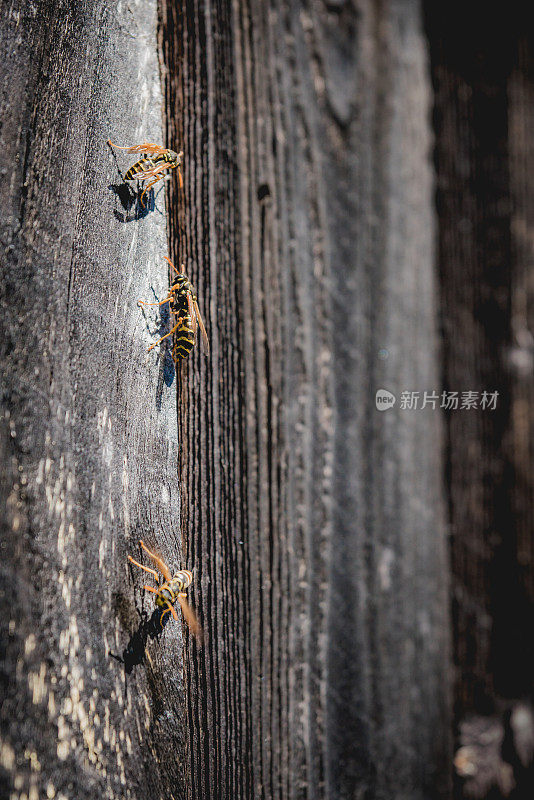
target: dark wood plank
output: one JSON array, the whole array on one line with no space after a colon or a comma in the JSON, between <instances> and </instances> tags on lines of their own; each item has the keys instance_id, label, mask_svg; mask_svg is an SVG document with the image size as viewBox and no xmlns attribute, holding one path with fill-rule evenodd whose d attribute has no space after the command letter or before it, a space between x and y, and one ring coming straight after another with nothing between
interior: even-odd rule
<instances>
[{"instance_id":1,"label":"dark wood plank","mask_svg":"<svg viewBox=\"0 0 534 800\"><path fill-rule=\"evenodd\" d=\"M445 13L428 4L427 15L435 87L436 157L437 165L445 384L450 389L500 392L495 412L451 413L448 420L448 469L451 518L457 718L471 712L488 713L513 699L533 695L534 650L531 633L534 616L534 569L531 528L533 494L531 416L532 376L531 309L532 302L531 253L529 227L532 216L532 147L529 137L532 127L532 44L526 14L517 10L506 16L496 7L479 22L463 23L463 7L456 3Z\"/></svg>"},{"instance_id":2,"label":"dark wood plank","mask_svg":"<svg viewBox=\"0 0 534 800\"><path fill-rule=\"evenodd\" d=\"M429 68L418 3L263 3L244 3L206 2L162 3L160 38L164 54L169 142L186 153L185 188L169 195L172 248L177 261L186 260L208 322L212 348L208 360L199 352L182 368L179 389L180 466L185 549L199 576L194 594L208 634L206 648L187 657L187 710L191 741L190 798L447 797L450 772L448 622L448 563L443 522L440 415L436 409L375 411L376 389L439 391L434 268Z\"/></svg>"},{"instance_id":3,"label":"dark wood plank","mask_svg":"<svg viewBox=\"0 0 534 800\"><path fill-rule=\"evenodd\" d=\"M534 271L533 229L534 221L534 197L532 183L534 172L534 40L529 27L520 24L516 31L514 61L508 80L508 115L510 176L512 281L511 294L511 329L512 343L508 356L512 398L510 428L507 451L513 464L512 509L515 533L512 543L512 557L516 565L513 600L514 608L510 609L514 620L515 666L508 664L502 672L503 689L508 696L534 696L534 644L531 634L534 627L534 550L532 532L534 508L534 472L532 468L534 451ZM511 615L504 608L501 618L503 632L509 622L505 619ZM508 642L504 641L502 646L507 648Z\"/></svg>"},{"instance_id":4,"label":"dark wood plank","mask_svg":"<svg viewBox=\"0 0 534 800\"><path fill-rule=\"evenodd\" d=\"M450 412L448 416L448 482L451 512L455 661L458 666L456 696L459 714L468 710L489 711L494 693L494 674L491 665L494 616L504 586L497 587L503 564L496 557L509 537L511 475L503 455L503 436L509 423L510 399L505 360L510 341L510 206L507 161L506 75L510 68L510 34L495 11L480 27L473 21L467 26L457 26L459 7L451 17L429 8L429 27L435 86L436 156L438 176L439 251L444 339L444 385L449 391L499 391L497 411Z\"/></svg>"}]
</instances>

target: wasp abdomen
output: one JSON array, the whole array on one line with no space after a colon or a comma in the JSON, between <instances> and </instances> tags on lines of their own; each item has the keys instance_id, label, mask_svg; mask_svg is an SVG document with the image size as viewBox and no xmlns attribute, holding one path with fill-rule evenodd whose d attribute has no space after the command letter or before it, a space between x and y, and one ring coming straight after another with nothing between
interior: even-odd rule
<instances>
[{"instance_id":1,"label":"wasp abdomen","mask_svg":"<svg viewBox=\"0 0 534 800\"><path fill-rule=\"evenodd\" d=\"M191 318L187 316L182 325L177 330L175 334L175 340L173 350L173 357L175 361L179 358L184 359L188 357L195 344L195 335L191 327Z\"/></svg>"},{"instance_id":2,"label":"wasp abdomen","mask_svg":"<svg viewBox=\"0 0 534 800\"><path fill-rule=\"evenodd\" d=\"M176 329L173 350L173 358L176 362L179 358L184 359L188 357L195 344L195 334L192 325L192 321L189 309L188 297L193 295L193 289L190 282L185 275L178 275L173 284L176 289L174 300L171 305L171 309L182 321L181 325Z\"/></svg>"},{"instance_id":3,"label":"wasp abdomen","mask_svg":"<svg viewBox=\"0 0 534 800\"><path fill-rule=\"evenodd\" d=\"M133 165L128 169L124 176L124 180L132 180L140 176L145 172L153 169L155 165L153 159L149 158L142 158Z\"/></svg>"}]
</instances>

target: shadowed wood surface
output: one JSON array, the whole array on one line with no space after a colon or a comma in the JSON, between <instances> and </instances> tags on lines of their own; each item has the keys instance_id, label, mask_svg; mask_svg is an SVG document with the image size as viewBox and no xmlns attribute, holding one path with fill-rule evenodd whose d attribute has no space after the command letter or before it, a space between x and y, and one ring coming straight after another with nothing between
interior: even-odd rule
<instances>
[{"instance_id":1,"label":"shadowed wood surface","mask_svg":"<svg viewBox=\"0 0 534 800\"><path fill-rule=\"evenodd\" d=\"M534 568L532 529L534 494L532 413L534 352L532 334L533 199L532 194L533 155L534 41L526 13L515 6L509 15L497 6L481 19L465 22L464 7L455 2L445 11L428 2L426 12L435 90L437 201L440 224L439 259L444 339L444 385L449 390L499 391L497 410L450 413L447 420L447 479L452 536L453 634L456 675L454 697L460 744L468 746L469 772L456 769L462 780L457 796L531 798L534 790L532 752L522 759L508 720L534 692L534 648L532 634L534 618Z\"/></svg>"},{"instance_id":2,"label":"shadowed wood surface","mask_svg":"<svg viewBox=\"0 0 534 800\"><path fill-rule=\"evenodd\" d=\"M353 3L185 3L183 9L164 1L160 10L169 146L185 150L185 191L173 184L170 197L170 231L175 261L185 261L209 322L211 358L197 352L182 369L178 389L184 550L198 571L196 598L206 629L207 647L187 656L187 710L191 741L191 798L424 798L448 796L450 761L447 562L441 496L439 411L375 410L375 390L440 391L437 365L430 117L430 75L417 2Z\"/></svg>"},{"instance_id":3,"label":"shadowed wood surface","mask_svg":"<svg viewBox=\"0 0 534 800\"><path fill-rule=\"evenodd\" d=\"M495 412L451 413L448 420L448 469L451 517L457 714L493 712L495 701L532 696L534 661L532 626L534 619L534 565L532 550L532 517L534 493L532 462L532 222L532 75L533 42L522 13L513 13L505 19L496 11L486 16L483 25L456 26L460 6L453 5L452 14L427 9L435 86L436 155L440 225L440 265L444 335L445 386L450 389L500 392Z\"/></svg>"},{"instance_id":4,"label":"shadowed wood surface","mask_svg":"<svg viewBox=\"0 0 534 800\"><path fill-rule=\"evenodd\" d=\"M185 764L181 666L181 627L171 620L159 638L141 616L152 613L154 599L140 588L152 579L127 565L127 552L139 558L138 538L158 547L173 567L181 565L177 467L178 453L173 364L145 351L157 333L152 317L137 307L137 300L163 298L167 288L165 192L150 198L146 211L113 189L135 158L119 151L116 159L105 143L108 137L120 145L163 140L156 34L157 8L154 2L10 2L2 4L1 186L2 300L1 309L2 403L2 506L7 497L7 518L2 514L2 662L1 797L13 800L183 797ZM114 658L127 650L126 666Z\"/></svg>"},{"instance_id":5,"label":"shadowed wood surface","mask_svg":"<svg viewBox=\"0 0 534 800\"><path fill-rule=\"evenodd\" d=\"M489 24L457 28L454 19L429 9L436 98L436 156L438 175L438 210L440 218L440 258L444 335L444 383L447 391L499 391L497 411L448 414L448 472L452 529L453 601L455 628L455 659L459 669L456 685L459 710L485 710L493 695L494 672L490 663L496 610L502 598L503 585L497 586L503 556L510 568L511 564L504 552L511 542L510 519L511 471L503 456L504 435L509 424L510 398L505 361L510 343L510 206L507 157L506 75L510 67L511 43L506 26L502 26L495 12Z\"/></svg>"},{"instance_id":6,"label":"shadowed wood surface","mask_svg":"<svg viewBox=\"0 0 534 800\"><path fill-rule=\"evenodd\" d=\"M511 613L507 610L502 614L503 628L510 616L518 618L514 632L518 655L518 670L502 674L502 691L508 695L534 698L534 643L531 634L534 629L534 542L533 531L534 509L534 219L534 36L529 27L519 24L516 29L514 60L508 83L509 106L508 121L510 148L511 240L512 257L511 324L512 346L508 355L512 386L511 431L508 448L513 462L514 488L511 504L516 534L511 557L517 560L518 585L514 598L514 608Z\"/></svg>"}]
</instances>

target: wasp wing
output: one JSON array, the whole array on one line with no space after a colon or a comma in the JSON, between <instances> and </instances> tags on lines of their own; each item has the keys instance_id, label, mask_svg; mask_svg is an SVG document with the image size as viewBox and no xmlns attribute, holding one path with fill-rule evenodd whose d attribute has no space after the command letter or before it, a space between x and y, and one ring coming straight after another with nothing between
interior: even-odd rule
<instances>
[{"instance_id":1,"label":"wasp wing","mask_svg":"<svg viewBox=\"0 0 534 800\"><path fill-rule=\"evenodd\" d=\"M183 594L179 594L178 598L184 618L188 626L200 645L203 643L203 631L193 610Z\"/></svg>"},{"instance_id":2,"label":"wasp wing","mask_svg":"<svg viewBox=\"0 0 534 800\"><path fill-rule=\"evenodd\" d=\"M161 164L156 164L155 166L144 169L140 169L140 171L134 173L129 180L149 180L152 178L158 178L166 171L170 168L168 162L164 162Z\"/></svg>"},{"instance_id":3,"label":"wasp wing","mask_svg":"<svg viewBox=\"0 0 534 800\"><path fill-rule=\"evenodd\" d=\"M209 354L209 340L202 318L197 301L193 299L192 303L194 311L194 317L198 322L201 333L202 348L204 353L207 355Z\"/></svg>"},{"instance_id":4,"label":"wasp wing","mask_svg":"<svg viewBox=\"0 0 534 800\"><path fill-rule=\"evenodd\" d=\"M188 310L191 321L192 331L196 338L197 320L196 315L194 309L190 291L189 293L188 291L187 296Z\"/></svg>"},{"instance_id":5,"label":"wasp wing","mask_svg":"<svg viewBox=\"0 0 534 800\"><path fill-rule=\"evenodd\" d=\"M108 139L108 144L113 147L117 149L123 149L128 152L135 153L146 153L151 155L164 153L167 148L161 146L154 143L150 143L146 142L142 144L131 146L120 146L116 145L109 140Z\"/></svg>"}]
</instances>

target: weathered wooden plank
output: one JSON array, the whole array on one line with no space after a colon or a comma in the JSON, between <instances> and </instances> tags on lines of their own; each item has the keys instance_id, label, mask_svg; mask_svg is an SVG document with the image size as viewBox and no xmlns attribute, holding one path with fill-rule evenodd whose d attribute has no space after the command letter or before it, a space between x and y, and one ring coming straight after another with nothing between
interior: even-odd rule
<instances>
[{"instance_id":1,"label":"weathered wooden plank","mask_svg":"<svg viewBox=\"0 0 534 800\"><path fill-rule=\"evenodd\" d=\"M179 386L180 473L186 553L199 573L196 596L206 628L207 644L202 652L191 650L187 662L187 703L192 756L188 790L192 798L447 797L449 764L447 559L441 498L439 413L433 410L376 412L374 402L376 389L438 391L433 235L429 76L419 3L258 3L211 2L162 3L161 25L170 145L186 152L185 192L170 192L171 243L177 260L186 259L209 323L212 351L208 360L199 352L182 368ZM377 352L386 348L390 357L382 362Z\"/></svg>"},{"instance_id":2,"label":"weathered wooden plank","mask_svg":"<svg viewBox=\"0 0 534 800\"><path fill-rule=\"evenodd\" d=\"M178 438L168 353L159 361L144 354L159 315L137 309L135 299L165 292L163 192L147 216L124 210L107 184L116 181L115 163L103 141L161 140L159 88L155 59L154 4L56 3L50 8L8 6L3 112L17 107L2 132L6 174L1 233L6 256L3 304L3 493L8 500L3 562L8 646L3 668L6 687L2 732L8 791L39 797L50 786L51 797L362 797L447 796L448 716L447 573L441 504L439 416L431 411L374 410L375 389L431 391L437 385L429 137L429 84L418 3L293 4L160 3L160 30L169 146L186 151L184 191L171 184L169 212L174 256L185 260L206 315L212 346L208 359L198 349L178 373ZM141 534L174 562L184 533L184 565L195 570L195 595L206 632L206 648L188 645L183 696L179 628L173 625L154 643L140 618L142 580L127 571L124 558ZM111 659L126 647L126 666Z\"/></svg>"},{"instance_id":3,"label":"weathered wooden plank","mask_svg":"<svg viewBox=\"0 0 534 800\"><path fill-rule=\"evenodd\" d=\"M451 391L499 391L497 411L450 412L448 422L448 478L451 510L455 660L458 666L456 693L459 711L491 708L495 674L492 666L495 617L514 581L510 523L510 492L512 476L503 449L505 431L509 425L510 399L506 362L510 341L510 203L508 177L506 77L511 65L511 33L498 14L490 14L483 25L455 26L455 18L429 9L429 27L436 94L436 150L440 228L439 252L443 310L445 387Z\"/></svg>"},{"instance_id":4,"label":"weathered wooden plank","mask_svg":"<svg viewBox=\"0 0 534 800\"><path fill-rule=\"evenodd\" d=\"M183 797L185 762L180 626L169 624L156 642L148 638L146 662L129 673L110 654L120 655L135 631L140 631L142 611L151 612L153 601L142 596L143 576L127 568L126 557L142 536L174 564L181 563L175 389L168 361L145 353L156 329L156 315L138 309L136 299L163 297L167 286L165 196L159 191L146 214L138 206L125 209L110 185L117 185L132 156L112 156L105 139L122 144L163 140L156 35L156 4L151 0L29 3L14 1L3 4L1 141L2 363L2 499L7 498L9 514L2 522L2 639L5 649L2 665L2 763L6 770L2 798ZM143 636L131 643L130 662L144 657Z\"/></svg>"},{"instance_id":5,"label":"weathered wooden plank","mask_svg":"<svg viewBox=\"0 0 534 800\"><path fill-rule=\"evenodd\" d=\"M515 32L514 64L507 81L510 182L512 278L511 295L511 348L508 354L508 366L511 379L511 433L506 445L513 467L511 509L513 514L515 534L512 545L515 569L512 579L514 584L513 607L504 608L501 617L502 630L509 630L510 615L513 619L513 643L516 654L513 665L508 659L501 671L503 690L508 696L517 697L532 696L534 692L534 644L531 635L534 625L534 549L532 531L534 508L534 476L532 467L534 451L534 314L534 250L533 246L534 222L534 198L532 184L534 169L534 39L528 26L521 24L521 18ZM503 640L502 647L508 649L509 642Z\"/></svg>"},{"instance_id":6,"label":"weathered wooden plank","mask_svg":"<svg viewBox=\"0 0 534 800\"><path fill-rule=\"evenodd\" d=\"M532 392L530 239L532 154L531 143L532 43L524 13L503 14L497 9L485 16L483 24L456 25L461 8L455 5L445 14L429 6L427 11L436 95L436 113L438 191L445 381L450 389L500 392L495 412L451 413L448 422L448 469L452 531L452 560L454 587L454 635L457 670L456 700L458 716L474 711L485 714L503 701L531 695L534 658L531 635L534 606L531 537L532 499L530 402Z\"/></svg>"}]
</instances>

